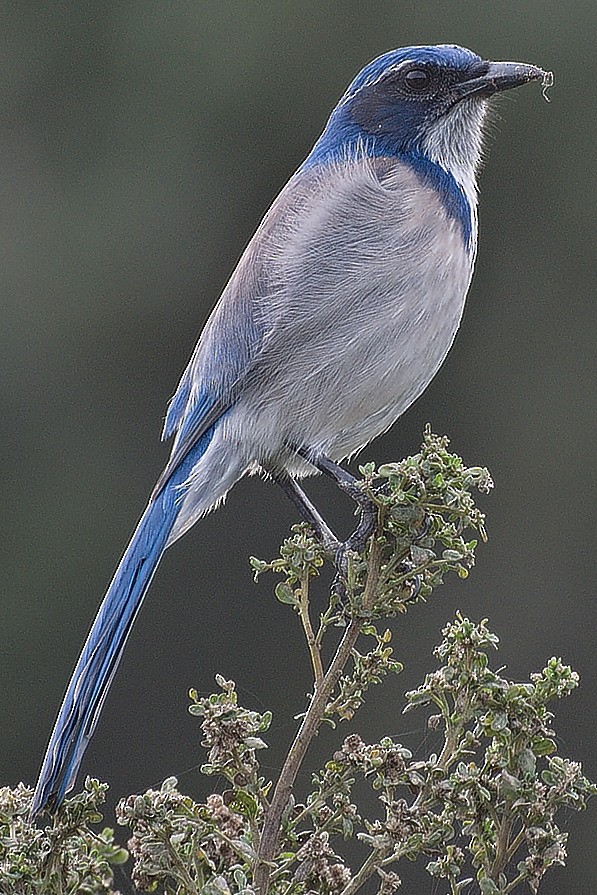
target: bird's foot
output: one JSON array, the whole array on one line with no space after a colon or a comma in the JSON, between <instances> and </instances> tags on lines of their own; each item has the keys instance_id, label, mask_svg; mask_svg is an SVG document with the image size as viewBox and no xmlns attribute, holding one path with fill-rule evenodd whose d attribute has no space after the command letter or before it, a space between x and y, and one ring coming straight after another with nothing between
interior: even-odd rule
<instances>
[{"instance_id":1,"label":"bird's foot","mask_svg":"<svg viewBox=\"0 0 597 895\"><path fill-rule=\"evenodd\" d=\"M361 490L350 483L346 483L343 487L360 507L360 517L357 527L347 540L336 545L334 564L336 568L336 575L332 586L332 590L340 606L345 606L349 566L349 553L359 554L363 552L368 541L375 530L377 522L377 507L370 499L365 496Z\"/></svg>"},{"instance_id":2,"label":"bird's foot","mask_svg":"<svg viewBox=\"0 0 597 895\"><path fill-rule=\"evenodd\" d=\"M422 583L422 579L419 574L415 574L404 579L402 586L408 593L406 600L410 601L416 599L420 592ZM396 572L400 575L407 575L413 570L414 565L410 560L406 559L398 567Z\"/></svg>"},{"instance_id":3,"label":"bird's foot","mask_svg":"<svg viewBox=\"0 0 597 895\"><path fill-rule=\"evenodd\" d=\"M341 546L344 551L350 550L361 553L375 529L377 521L377 506L363 491L358 482L351 480L339 482L343 491L356 503L360 510L359 522L355 530Z\"/></svg>"},{"instance_id":4,"label":"bird's foot","mask_svg":"<svg viewBox=\"0 0 597 895\"><path fill-rule=\"evenodd\" d=\"M429 535L431 528L431 522L432 518L430 514L425 509L425 511L416 536L414 539L414 543L418 543Z\"/></svg>"}]
</instances>

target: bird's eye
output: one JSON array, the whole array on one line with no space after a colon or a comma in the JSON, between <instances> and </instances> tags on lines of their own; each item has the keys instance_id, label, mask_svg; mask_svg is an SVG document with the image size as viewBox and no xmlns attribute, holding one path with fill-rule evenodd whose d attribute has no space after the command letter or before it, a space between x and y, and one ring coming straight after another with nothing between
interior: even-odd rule
<instances>
[{"instance_id":1,"label":"bird's eye","mask_svg":"<svg viewBox=\"0 0 597 895\"><path fill-rule=\"evenodd\" d=\"M420 93L428 89L431 83L432 79L430 72L428 70L421 68L414 68L407 71L404 75L404 83L410 91Z\"/></svg>"}]
</instances>

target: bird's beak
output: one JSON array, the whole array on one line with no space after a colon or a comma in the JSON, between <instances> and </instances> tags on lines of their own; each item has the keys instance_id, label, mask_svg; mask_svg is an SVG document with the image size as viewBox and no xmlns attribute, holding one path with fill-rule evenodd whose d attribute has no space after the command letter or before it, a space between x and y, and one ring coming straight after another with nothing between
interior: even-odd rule
<instances>
[{"instance_id":1,"label":"bird's beak","mask_svg":"<svg viewBox=\"0 0 597 895\"><path fill-rule=\"evenodd\" d=\"M534 81L541 81L544 90L553 84L553 73L543 70L535 65L513 62L484 62L479 65L477 71L473 72L471 78L456 85L452 89L456 101L472 96L488 97L500 92Z\"/></svg>"}]
</instances>

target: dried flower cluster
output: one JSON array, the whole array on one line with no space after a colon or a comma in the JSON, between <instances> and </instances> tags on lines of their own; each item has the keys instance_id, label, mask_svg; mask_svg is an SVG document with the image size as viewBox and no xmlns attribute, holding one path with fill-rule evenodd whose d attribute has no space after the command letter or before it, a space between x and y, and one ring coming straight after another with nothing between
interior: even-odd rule
<instances>
[{"instance_id":1,"label":"dried flower cluster","mask_svg":"<svg viewBox=\"0 0 597 895\"><path fill-rule=\"evenodd\" d=\"M127 851L115 844L113 830L108 828L98 831L91 828L101 820L99 809L105 800L107 785L88 778L82 792L67 800L59 816L42 830L32 825L28 818L34 790L21 784L12 789L5 787L0 789L0 892L4 895L120 895L114 887L113 865L124 863L128 857Z\"/></svg>"}]
</instances>

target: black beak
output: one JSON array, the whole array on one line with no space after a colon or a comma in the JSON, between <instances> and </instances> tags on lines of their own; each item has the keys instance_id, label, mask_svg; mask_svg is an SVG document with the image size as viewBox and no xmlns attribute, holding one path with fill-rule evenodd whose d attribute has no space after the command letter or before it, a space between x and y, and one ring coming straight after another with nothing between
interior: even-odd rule
<instances>
[{"instance_id":1,"label":"black beak","mask_svg":"<svg viewBox=\"0 0 597 895\"><path fill-rule=\"evenodd\" d=\"M451 89L456 101L472 96L487 97L491 96L498 92L514 88L532 81L540 81L544 90L553 84L553 73L528 64L512 62L484 62L479 64L471 74L470 78L457 84Z\"/></svg>"}]
</instances>

